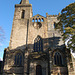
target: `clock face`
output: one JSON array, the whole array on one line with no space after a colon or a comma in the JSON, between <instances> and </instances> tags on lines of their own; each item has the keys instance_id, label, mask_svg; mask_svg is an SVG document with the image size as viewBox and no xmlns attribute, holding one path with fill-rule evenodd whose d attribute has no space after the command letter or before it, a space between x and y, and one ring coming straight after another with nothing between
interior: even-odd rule
<instances>
[{"instance_id":1,"label":"clock face","mask_svg":"<svg viewBox=\"0 0 75 75\"><path fill-rule=\"evenodd\" d=\"M42 27L42 24L39 22L35 22L34 24L34 28L38 29Z\"/></svg>"}]
</instances>

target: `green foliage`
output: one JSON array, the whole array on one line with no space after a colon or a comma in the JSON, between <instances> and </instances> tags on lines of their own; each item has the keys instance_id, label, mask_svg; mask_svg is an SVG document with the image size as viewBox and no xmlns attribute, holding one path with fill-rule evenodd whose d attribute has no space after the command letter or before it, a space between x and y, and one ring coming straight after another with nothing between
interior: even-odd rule
<instances>
[{"instance_id":1,"label":"green foliage","mask_svg":"<svg viewBox=\"0 0 75 75\"><path fill-rule=\"evenodd\" d=\"M56 22L55 28L60 30L63 34L62 37L63 35L63 39L64 41L71 36L70 42L69 40L68 43L69 48L75 50L75 3L71 3L71 4L67 6L63 9L62 10L60 16L58 16L58 18L59 22L57 24Z\"/></svg>"}]
</instances>

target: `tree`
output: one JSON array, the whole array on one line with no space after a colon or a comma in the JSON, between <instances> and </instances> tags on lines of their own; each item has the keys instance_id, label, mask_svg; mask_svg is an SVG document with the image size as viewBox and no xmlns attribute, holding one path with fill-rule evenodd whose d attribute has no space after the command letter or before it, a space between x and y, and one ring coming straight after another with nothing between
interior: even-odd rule
<instances>
[{"instance_id":1,"label":"tree","mask_svg":"<svg viewBox=\"0 0 75 75\"><path fill-rule=\"evenodd\" d=\"M67 39L69 38L69 41L68 41L68 47L74 51L75 51L75 3L71 3L71 4L69 4L69 5L62 9L61 14L58 17L59 22L58 23L57 22L55 26L56 29L59 29L63 34L62 36L63 36L63 40L65 41ZM70 37L70 38L69 37Z\"/></svg>"}]
</instances>

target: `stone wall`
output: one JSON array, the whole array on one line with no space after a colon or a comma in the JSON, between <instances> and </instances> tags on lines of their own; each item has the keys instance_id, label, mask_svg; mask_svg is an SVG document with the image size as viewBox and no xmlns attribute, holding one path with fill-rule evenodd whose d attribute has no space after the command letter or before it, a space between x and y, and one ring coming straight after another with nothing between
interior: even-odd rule
<instances>
[{"instance_id":1,"label":"stone wall","mask_svg":"<svg viewBox=\"0 0 75 75\"><path fill-rule=\"evenodd\" d=\"M32 5L30 4L24 5L20 4L16 4L18 5L15 5L15 10L13 22L11 34L9 47L10 49L14 49L18 47L22 46L26 44L27 32L28 20L32 15ZM24 18L21 18L23 9L25 11ZM25 47L24 46L24 48L25 48Z\"/></svg>"},{"instance_id":2,"label":"stone wall","mask_svg":"<svg viewBox=\"0 0 75 75\"><path fill-rule=\"evenodd\" d=\"M59 48L62 47L63 48L64 43L62 39L62 35L61 37L62 33L58 30L55 30L55 23L59 22L58 21L57 19L58 15L50 15L46 14L47 18L48 29L48 33L49 43L49 47L53 49ZM52 41L51 42L51 40L52 40Z\"/></svg>"},{"instance_id":3,"label":"stone wall","mask_svg":"<svg viewBox=\"0 0 75 75\"><path fill-rule=\"evenodd\" d=\"M75 59L71 54L71 58L67 58L69 59L68 60L69 62L67 62L68 66L68 74L71 75L75 75ZM70 61L69 60L70 59Z\"/></svg>"}]
</instances>

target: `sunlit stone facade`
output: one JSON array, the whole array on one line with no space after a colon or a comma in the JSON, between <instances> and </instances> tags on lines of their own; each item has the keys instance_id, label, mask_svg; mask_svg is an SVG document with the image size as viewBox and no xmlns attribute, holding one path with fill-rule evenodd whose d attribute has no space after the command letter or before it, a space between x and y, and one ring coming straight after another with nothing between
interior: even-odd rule
<instances>
[{"instance_id":1,"label":"sunlit stone facade","mask_svg":"<svg viewBox=\"0 0 75 75\"><path fill-rule=\"evenodd\" d=\"M66 49L63 41L62 40L62 34L59 30L55 30L55 23L57 23L58 22L57 17L60 15L48 15L48 13L46 13L46 17L42 16L38 14L34 16L33 15L32 9L32 5L31 3L30 5L28 0L21 0L20 4L16 4L15 7L15 9L13 23L12 27L10 40L9 47L5 49L4 56L4 61L3 75L75 75L74 70L75 69L71 66L75 64L74 63L70 65L68 58L68 54L66 54ZM75 61L75 59L72 60Z\"/></svg>"}]
</instances>

